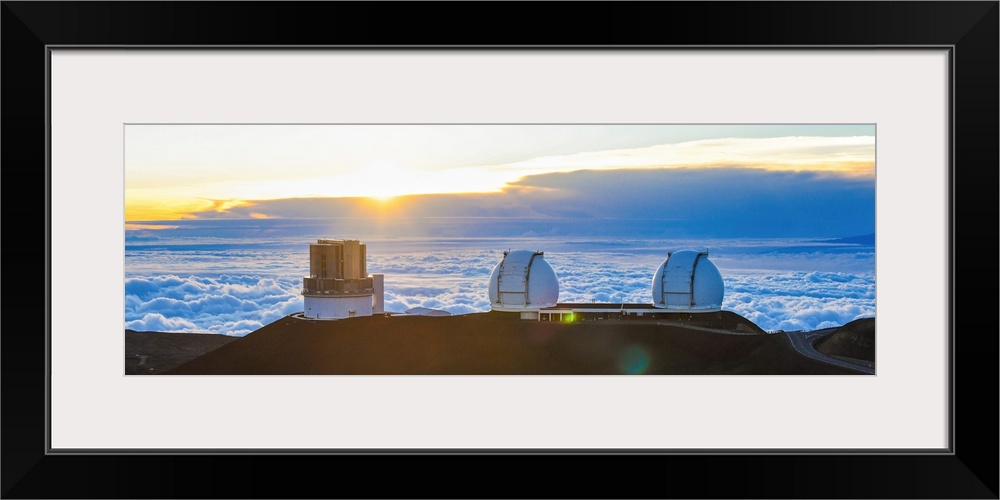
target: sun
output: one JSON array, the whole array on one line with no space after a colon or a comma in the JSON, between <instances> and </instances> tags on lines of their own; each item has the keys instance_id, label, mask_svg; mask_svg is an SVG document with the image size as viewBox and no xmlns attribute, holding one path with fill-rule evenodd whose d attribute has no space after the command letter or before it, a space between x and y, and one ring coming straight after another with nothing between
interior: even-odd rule
<instances>
[{"instance_id":1,"label":"sun","mask_svg":"<svg viewBox=\"0 0 1000 500\"><path fill-rule=\"evenodd\" d=\"M406 167L395 162L386 160L378 160L365 165L361 170L365 177L371 181L366 187L366 197L381 203L387 203L407 190L411 175Z\"/></svg>"},{"instance_id":2,"label":"sun","mask_svg":"<svg viewBox=\"0 0 1000 500\"><path fill-rule=\"evenodd\" d=\"M384 195L372 195L368 196L368 198L381 204L386 204L392 201L396 196L392 194L386 194Z\"/></svg>"}]
</instances>

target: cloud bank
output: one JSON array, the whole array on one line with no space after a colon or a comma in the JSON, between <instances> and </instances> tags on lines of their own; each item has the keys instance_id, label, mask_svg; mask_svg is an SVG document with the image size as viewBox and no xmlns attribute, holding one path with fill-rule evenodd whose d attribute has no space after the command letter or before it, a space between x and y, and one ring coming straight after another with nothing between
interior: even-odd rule
<instances>
[{"instance_id":1,"label":"cloud bank","mask_svg":"<svg viewBox=\"0 0 1000 500\"><path fill-rule=\"evenodd\" d=\"M290 280L280 280L244 275L237 276L223 275L217 277L160 275L131 277L125 280L125 328L140 331L167 331L197 333L211 333L242 336L291 313L302 311L303 302L298 293L299 285Z\"/></svg>"},{"instance_id":2,"label":"cloud bank","mask_svg":"<svg viewBox=\"0 0 1000 500\"><path fill-rule=\"evenodd\" d=\"M128 125L125 130L126 208L128 220L171 218L195 211L227 211L250 200L308 197L376 197L452 193L495 193L527 176L584 170L663 169L687 168L710 169L736 166L764 170L821 171L873 178L875 161L875 127L871 125L571 125L257 125L252 127L219 125L146 125ZM249 212L253 216L266 217L268 212Z\"/></svg>"},{"instance_id":3,"label":"cloud bank","mask_svg":"<svg viewBox=\"0 0 1000 500\"><path fill-rule=\"evenodd\" d=\"M374 236L450 236L525 235L525 220L539 222L536 234L609 236L628 235L686 237L740 237L849 236L874 233L875 177L741 168L708 169L626 169L610 171L589 170L528 176L512 183L501 193L420 195L399 197L386 202L363 198L295 198L268 200L248 200L225 209L190 213L192 217L206 219L250 219L258 217L289 219L335 218L328 224L339 225ZM460 223L468 218L489 218L493 223L472 229ZM265 222L249 221L242 224L269 227ZM447 219L455 220L455 227L442 223ZM428 219L438 219L434 226L427 226Z\"/></svg>"},{"instance_id":4,"label":"cloud bank","mask_svg":"<svg viewBox=\"0 0 1000 500\"><path fill-rule=\"evenodd\" d=\"M242 336L288 314L302 311L301 278L308 266L300 250L287 252L239 250L199 251L126 252L126 267L130 272L125 283L125 328L139 330L215 333ZM853 251L778 253L768 247L763 253L720 251L711 257L723 273L726 288L723 308L745 316L766 330L812 330L845 324L853 319L875 315L874 256L870 248ZM418 306L461 314L488 311L487 278L502 255L502 249L442 249L369 255L368 270L385 274L385 310L399 313ZM652 274L663 257L657 253L589 250L581 251L546 252L545 257L559 276L561 302L649 303ZM271 269L273 274L226 274L217 272L228 262L246 268ZM799 264L811 270L779 269L760 270L776 263ZM842 269L849 262L856 261L853 271L814 270L818 268ZM154 268L168 271L166 275L148 272Z\"/></svg>"},{"instance_id":5,"label":"cloud bank","mask_svg":"<svg viewBox=\"0 0 1000 500\"><path fill-rule=\"evenodd\" d=\"M823 272L793 272L776 274L740 273L724 278L726 293L722 308L741 314L766 330L813 330L839 326L858 318L875 316L875 284L873 275Z\"/></svg>"}]
</instances>

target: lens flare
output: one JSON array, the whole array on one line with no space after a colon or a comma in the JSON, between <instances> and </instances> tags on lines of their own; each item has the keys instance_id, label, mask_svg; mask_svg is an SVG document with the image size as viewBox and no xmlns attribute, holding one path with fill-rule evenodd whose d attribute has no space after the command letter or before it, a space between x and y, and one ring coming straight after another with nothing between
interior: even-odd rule
<instances>
[{"instance_id":1,"label":"lens flare","mask_svg":"<svg viewBox=\"0 0 1000 500\"><path fill-rule=\"evenodd\" d=\"M633 375L643 374L648 368L650 363L650 358L648 352L643 347L635 345L630 345L620 353L618 363L619 370L624 374Z\"/></svg>"}]
</instances>

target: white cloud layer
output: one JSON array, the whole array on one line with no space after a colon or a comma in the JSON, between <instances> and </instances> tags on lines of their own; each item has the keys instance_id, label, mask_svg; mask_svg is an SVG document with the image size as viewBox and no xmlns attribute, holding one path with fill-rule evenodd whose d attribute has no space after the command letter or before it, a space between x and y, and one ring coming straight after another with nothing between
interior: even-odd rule
<instances>
[{"instance_id":1,"label":"white cloud layer","mask_svg":"<svg viewBox=\"0 0 1000 500\"><path fill-rule=\"evenodd\" d=\"M780 274L742 273L725 277L726 294L723 304L724 309L733 311L746 317L765 330L812 330L839 326L858 318L875 316L875 288L874 275L821 272L792 272Z\"/></svg>"},{"instance_id":2,"label":"white cloud layer","mask_svg":"<svg viewBox=\"0 0 1000 500\"><path fill-rule=\"evenodd\" d=\"M125 328L141 331L169 331L199 333L213 333L242 336L284 316L302 310L302 299L299 293L299 286L294 281L243 275L236 276L222 275L216 277L161 275L132 277L125 280Z\"/></svg>"},{"instance_id":3,"label":"white cloud layer","mask_svg":"<svg viewBox=\"0 0 1000 500\"><path fill-rule=\"evenodd\" d=\"M301 251L240 250L126 252L125 328L141 330L216 333L241 336L282 317L302 310L301 279L309 264ZM723 308L743 315L766 330L811 330L841 325L859 317L875 316L874 254L869 247L855 252L811 250L799 252L775 252L772 245L761 251L745 248L721 249L710 254L724 276L726 288ZM385 274L385 310L397 313L420 306L460 314L488 311L487 280L503 250L443 249L369 255L368 272ZM560 278L560 302L649 303L651 277L662 257L645 249L636 252L596 250L609 245L597 242L589 249L577 252L546 252L545 257ZM229 274L219 272L229 267L240 271Z\"/></svg>"}]
</instances>

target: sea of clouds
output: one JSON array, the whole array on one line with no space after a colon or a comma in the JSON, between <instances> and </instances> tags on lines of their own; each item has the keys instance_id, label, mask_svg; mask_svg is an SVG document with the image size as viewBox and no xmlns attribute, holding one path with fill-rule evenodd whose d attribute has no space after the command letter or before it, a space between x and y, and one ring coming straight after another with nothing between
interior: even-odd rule
<instances>
[{"instance_id":1,"label":"sea of clouds","mask_svg":"<svg viewBox=\"0 0 1000 500\"><path fill-rule=\"evenodd\" d=\"M198 248L126 248L125 328L142 331L169 331L242 336L286 315L302 311L301 279L308 269L308 247L276 248ZM818 245L801 241L769 242L713 241L709 256L723 274L725 285L724 309L740 313L766 330L812 330L841 325L858 318L875 316L874 248L868 246ZM407 242L394 245L369 245L368 273L385 273L385 310L400 313L416 306L463 314L488 311L487 279L506 247L489 248L489 243ZM642 303L651 301L650 287L654 270L667 255L658 243L636 242L625 245L619 240L548 243L545 256L560 278L560 302ZM523 248L538 249L540 242Z\"/></svg>"}]
</instances>

